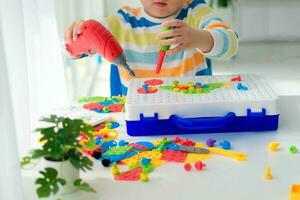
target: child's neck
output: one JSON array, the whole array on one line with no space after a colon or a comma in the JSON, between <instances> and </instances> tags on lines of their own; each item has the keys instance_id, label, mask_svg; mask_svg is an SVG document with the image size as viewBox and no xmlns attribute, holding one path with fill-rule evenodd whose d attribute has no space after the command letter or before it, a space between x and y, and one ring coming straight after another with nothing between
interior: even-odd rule
<instances>
[{"instance_id":1,"label":"child's neck","mask_svg":"<svg viewBox=\"0 0 300 200\"><path fill-rule=\"evenodd\" d=\"M162 22L164 21L173 19L179 14L180 10L180 9L174 13L173 13L170 15L162 17L158 17L154 16L149 13L144 9L142 9L142 10L144 14L145 15L149 18L150 18L154 21L158 22Z\"/></svg>"}]
</instances>

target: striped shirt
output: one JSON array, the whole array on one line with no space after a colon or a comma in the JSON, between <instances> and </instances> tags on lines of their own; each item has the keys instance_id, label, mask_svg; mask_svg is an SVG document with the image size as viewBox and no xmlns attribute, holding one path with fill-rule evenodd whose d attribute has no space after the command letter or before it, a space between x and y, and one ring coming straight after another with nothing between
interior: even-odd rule
<instances>
[{"instance_id":1,"label":"striped shirt","mask_svg":"<svg viewBox=\"0 0 300 200\"><path fill-rule=\"evenodd\" d=\"M218 17L215 17L212 9L206 4L204 0L190 0L175 14L167 18L161 19L154 18L150 16L141 8L134 9L127 6L120 9L114 15L107 17L103 23L112 33L120 43L125 53L129 65L136 75L141 78L148 77L183 76L194 75L198 72L207 68L205 57L212 58L228 59L237 53L238 45L238 38L234 31ZM174 54L167 54L164 60L161 72L156 74L155 69L159 52L159 40L156 35L161 31L161 23L173 19L177 19L182 20L191 27L203 29L210 31L214 40L214 46L209 53L203 53L196 49L185 50ZM122 84L126 87L130 78L125 69L118 67L121 77Z\"/></svg>"}]
</instances>

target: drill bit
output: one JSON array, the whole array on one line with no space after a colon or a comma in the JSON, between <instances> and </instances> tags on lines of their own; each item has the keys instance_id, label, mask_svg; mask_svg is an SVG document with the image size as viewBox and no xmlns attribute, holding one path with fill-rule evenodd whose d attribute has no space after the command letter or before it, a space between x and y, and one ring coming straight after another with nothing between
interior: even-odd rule
<instances>
[{"instance_id":1,"label":"drill bit","mask_svg":"<svg viewBox=\"0 0 300 200\"><path fill-rule=\"evenodd\" d=\"M117 64L121 65L127 72L131 77L135 77L135 75L134 71L130 69L129 65L127 63L126 58L123 52L114 62Z\"/></svg>"}]
</instances>

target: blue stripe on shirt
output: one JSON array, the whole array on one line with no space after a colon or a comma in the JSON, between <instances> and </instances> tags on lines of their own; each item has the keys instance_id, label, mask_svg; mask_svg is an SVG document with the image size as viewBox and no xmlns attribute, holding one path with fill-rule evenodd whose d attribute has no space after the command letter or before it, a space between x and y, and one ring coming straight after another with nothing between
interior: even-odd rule
<instances>
[{"instance_id":1,"label":"blue stripe on shirt","mask_svg":"<svg viewBox=\"0 0 300 200\"><path fill-rule=\"evenodd\" d=\"M207 3L203 0L194 0L187 6L189 7L185 8L181 9L181 10L177 17L175 18L181 20L182 20L187 17L188 13L189 10L194 8L200 4L205 4Z\"/></svg>"},{"instance_id":2,"label":"blue stripe on shirt","mask_svg":"<svg viewBox=\"0 0 300 200\"><path fill-rule=\"evenodd\" d=\"M116 12L123 16L124 19L126 23L128 23L133 27L131 28L144 27L150 27L155 26L161 24L159 23L155 23L150 21L143 17L139 19L135 19L137 18L135 16L131 16L127 13L126 13L121 9L120 9Z\"/></svg>"},{"instance_id":3,"label":"blue stripe on shirt","mask_svg":"<svg viewBox=\"0 0 300 200\"><path fill-rule=\"evenodd\" d=\"M214 31L220 32L222 34L223 40L224 41L222 51L217 55L216 56L216 57L220 57L222 56L228 51L229 47L229 39L225 32L219 29L214 29Z\"/></svg>"}]
</instances>

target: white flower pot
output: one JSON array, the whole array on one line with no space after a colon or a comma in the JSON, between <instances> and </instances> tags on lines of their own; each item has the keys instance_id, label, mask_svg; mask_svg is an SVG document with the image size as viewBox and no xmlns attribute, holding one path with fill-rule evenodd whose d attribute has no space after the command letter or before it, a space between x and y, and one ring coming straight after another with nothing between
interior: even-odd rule
<instances>
[{"instance_id":1,"label":"white flower pot","mask_svg":"<svg viewBox=\"0 0 300 200\"><path fill-rule=\"evenodd\" d=\"M39 166L39 169L44 171L45 168L53 168L57 170L59 179L60 178L63 178L66 182L67 183L63 186L61 186L60 184L58 193L56 195L52 195L47 199L56 199L61 196L63 195L67 195L68 194L76 191L75 187L73 185L74 181L79 178L79 170L73 167L69 161L65 161L61 162L59 161L57 162L53 161L49 161L43 158ZM43 176L40 173L39 177Z\"/></svg>"}]
</instances>

